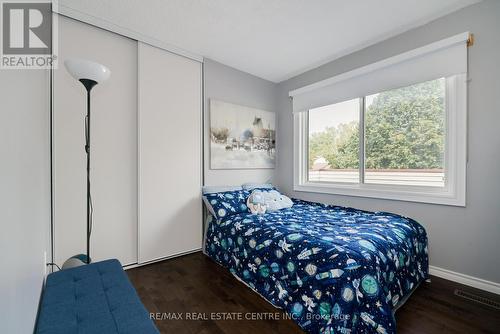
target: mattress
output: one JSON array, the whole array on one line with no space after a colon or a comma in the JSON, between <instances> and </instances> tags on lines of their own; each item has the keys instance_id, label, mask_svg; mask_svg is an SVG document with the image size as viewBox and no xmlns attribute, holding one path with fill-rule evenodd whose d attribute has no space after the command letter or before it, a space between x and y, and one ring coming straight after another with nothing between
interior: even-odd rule
<instances>
[{"instance_id":1,"label":"mattress","mask_svg":"<svg viewBox=\"0 0 500 334\"><path fill-rule=\"evenodd\" d=\"M204 250L207 255L225 268L276 307L280 308L307 333L396 333L394 311L428 275L427 233L420 224L409 218L386 212L369 212L351 208L327 205L298 200L294 200L294 207L260 215L240 213L217 220L209 216Z\"/></svg>"}]
</instances>

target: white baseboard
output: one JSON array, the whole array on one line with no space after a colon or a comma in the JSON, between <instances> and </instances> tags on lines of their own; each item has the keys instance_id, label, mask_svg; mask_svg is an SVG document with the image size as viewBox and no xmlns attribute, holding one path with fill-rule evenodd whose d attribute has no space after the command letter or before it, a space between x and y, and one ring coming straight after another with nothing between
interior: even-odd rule
<instances>
[{"instance_id":1,"label":"white baseboard","mask_svg":"<svg viewBox=\"0 0 500 334\"><path fill-rule=\"evenodd\" d=\"M500 295L500 283L493 282L467 275L455 272L445 269L433 266L429 266L429 271L430 275L432 275L455 282L475 288L490 292L496 294Z\"/></svg>"}]
</instances>

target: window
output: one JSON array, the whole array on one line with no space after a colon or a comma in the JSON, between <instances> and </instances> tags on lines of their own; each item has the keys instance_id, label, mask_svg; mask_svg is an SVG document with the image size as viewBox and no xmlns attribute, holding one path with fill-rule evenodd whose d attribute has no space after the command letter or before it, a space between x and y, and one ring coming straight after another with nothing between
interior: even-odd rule
<instances>
[{"instance_id":1,"label":"window","mask_svg":"<svg viewBox=\"0 0 500 334\"><path fill-rule=\"evenodd\" d=\"M297 115L305 120L300 130L306 138L301 160L307 159L307 174L296 189L344 194L350 195L412 200L426 202L450 204L452 201L442 199L456 188L450 181L457 168L451 168L453 161L457 159L457 145L451 136L458 135L450 127L458 122L459 113L452 109L459 94L464 94L464 79L461 75L447 78L441 78L365 96L312 109ZM354 192L349 191L349 185L355 185Z\"/></svg>"},{"instance_id":2,"label":"window","mask_svg":"<svg viewBox=\"0 0 500 334\"><path fill-rule=\"evenodd\" d=\"M450 205L465 206L466 140L466 81L467 75L465 38L460 35L350 72L292 91L294 116L294 190L411 201Z\"/></svg>"},{"instance_id":3,"label":"window","mask_svg":"<svg viewBox=\"0 0 500 334\"><path fill-rule=\"evenodd\" d=\"M309 137L308 148L309 165L308 176L309 181L314 182L338 182L355 183L359 182L359 133L360 99L351 100L322 107L309 110L308 133Z\"/></svg>"},{"instance_id":4,"label":"window","mask_svg":"<svg viewBox=\"0 0 500 334\"><path fill-rule=\"evenodd\" d=\"M364 97L309 110L308 115L308 154L309 160L308 181L313 182L334 182L378 184L441 187L445 186L444 154L445 148L445 78L435 80L371 95ZM360 146L360 111L364 122L364 151ZM360 170L360 159L364 165L364 176Z\"/></svg>"},{"instance_id":5,"label":"window","mask_svg":"<svg viewBox=\"0 0 500 334\"><path fill-rule=\"evenodd\" d=\"M445 187L444 153L445 149L445 78L430 81L371 95L365 97L365 176L363 180L367 183L378 184Z\"/></svg>"}]
</instances>

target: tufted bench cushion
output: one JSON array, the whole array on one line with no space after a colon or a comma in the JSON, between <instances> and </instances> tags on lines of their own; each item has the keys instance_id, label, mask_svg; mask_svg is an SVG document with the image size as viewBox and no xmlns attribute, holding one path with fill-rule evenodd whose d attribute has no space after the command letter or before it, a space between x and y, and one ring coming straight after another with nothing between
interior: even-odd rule
<instances>
[{"instance_id":1,"label":"tufted bench cushion","mask_svg":"<svg viewBox=\"0 0 500 334\"><path fill-rule=\"evenodd\" d=\"M36 334L69 334L73 333L84 334L105 334L159 333L129 280L118 260L108 260L48 274L40 308Z\"/></svg>"}]
</instances>

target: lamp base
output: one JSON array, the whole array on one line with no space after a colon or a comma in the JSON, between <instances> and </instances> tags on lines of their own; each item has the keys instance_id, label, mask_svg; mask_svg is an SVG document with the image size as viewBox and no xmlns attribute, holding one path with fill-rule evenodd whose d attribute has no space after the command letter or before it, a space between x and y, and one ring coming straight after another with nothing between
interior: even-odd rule
<instances>
[{"instance_id":1,"label":"lamp base","mask_svg":"<svg viewBox=\"0 0 500 334\"><path fill-rule=\"evenodd\" d=\"M62 270L76 267L86 265L91 262L91 258L90 261L87 261L87 255L83 254L79 254L74 256L73 256L64 262L63 267L62 265Z\"/></svg>"}]
</instances>

